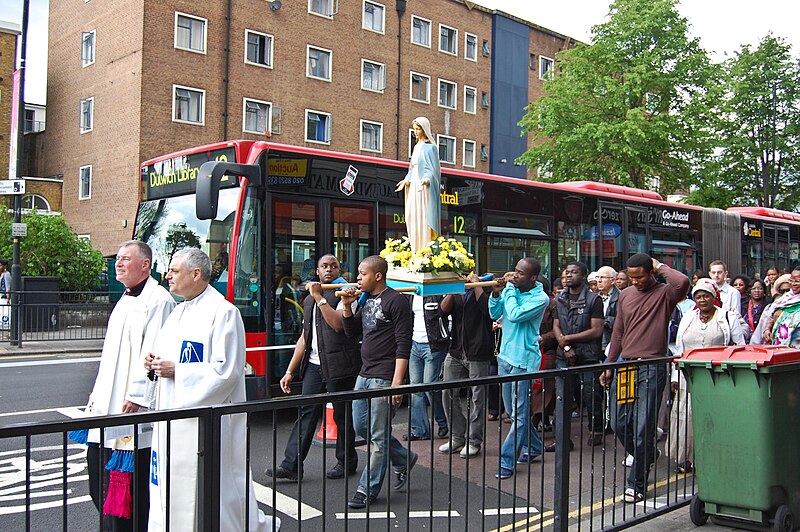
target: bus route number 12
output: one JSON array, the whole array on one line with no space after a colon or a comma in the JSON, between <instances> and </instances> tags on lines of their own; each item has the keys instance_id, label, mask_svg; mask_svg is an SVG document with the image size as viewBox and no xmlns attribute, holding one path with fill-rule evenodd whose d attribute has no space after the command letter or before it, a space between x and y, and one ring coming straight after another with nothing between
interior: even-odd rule
<instances>
[{"instance_id":1,"label":"bus route number 12","mask_svg":"<svg viewBox=\"0 0 800 532\"><path fill-rule=\"evenodd\" d=\"M457 215L453 217L453 234L465 234L465 217L461 215Z\"/></svg>"}]
</instances>

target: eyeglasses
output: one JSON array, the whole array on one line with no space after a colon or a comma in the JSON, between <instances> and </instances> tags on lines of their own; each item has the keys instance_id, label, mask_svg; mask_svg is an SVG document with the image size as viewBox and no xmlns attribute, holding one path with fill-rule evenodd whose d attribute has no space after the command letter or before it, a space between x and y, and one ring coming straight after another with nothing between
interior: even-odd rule
<instances>
[{"instance_id":1,"label":"eyeglasses","mask_svg":"<svg viewBox=\"0 0 800 532\"><path fill-rule=\"evenodd\" d=\"M789 290L789 288L785 288L783 289L778 289L777 292L781 294L787 293Z\"/></svg>"},{"instance_id":2,"label":"eyeglasses","mask_svg":"<svg viewBox=\"0 0 800 532\"><path fill-rule=\"evenodd\" d=\"M799 279L792 278L788 280L789 285L790 284L800 284L800 279Z\"/></svg>"}]
</instances>

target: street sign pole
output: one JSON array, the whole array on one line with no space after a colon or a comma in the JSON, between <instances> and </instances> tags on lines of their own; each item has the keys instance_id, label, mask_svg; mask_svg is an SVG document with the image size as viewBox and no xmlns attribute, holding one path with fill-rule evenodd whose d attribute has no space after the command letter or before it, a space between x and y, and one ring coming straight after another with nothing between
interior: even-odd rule
<instances>
[{"instance_id":1,"label":"street sign pole","mask_svg":"<svg viewBox=\"0 0 800 532\"><path fill-rule=\"evenodd\" d=\"M18 111L17 150L16 168L18 175L23 175L24 129L26 51L29 13L29 0L23 0L23 9L20 64ZM14 236L13 241L13 250L11 294L11 344L22 348L22 334L20 305L21 301L20 295L21 289L20 237ZM21 198L20 194L14 194L14 223L21 224Z\"/></svg>"}]
</instances>

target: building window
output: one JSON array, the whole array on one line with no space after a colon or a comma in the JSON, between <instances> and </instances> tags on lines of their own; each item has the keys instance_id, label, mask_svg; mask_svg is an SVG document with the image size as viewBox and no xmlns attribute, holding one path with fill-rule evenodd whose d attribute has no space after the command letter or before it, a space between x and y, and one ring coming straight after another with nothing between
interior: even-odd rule
<instances>
[{"instance_id":1,"label":"building window","mask_svg":"<svg viewBox=\"0 0 800 532\"><path fill-rule=\"evenodd\" d=\"M93 97L88 98L80 101L80 133L84 133L92 131L93 127Z\"/></svg>"},{"instance_id":2,"label":"building window","mask_svg":"<svg viewBox=\"0 0 800 532\"><path fill-rule=\"evenodd\" d=\"M364 120L360 120L360 125L360 142L361 150L380 153L382 152L382 132L383 124Z\"/></svg>"},{"instance_id":3,"label":"building window","mask_svg":"<svg viewBox=\"0 0 800 532\"><path fill-rule=\"evenodd\" d=\"M175 14L175 25L174 48L206 54L206 28L207 20L203 18L177 12Z\"/></svg>"},{"instance_id":4,"label":"building window","mask_svg":"<svg viewBox=\"0 0 800 532\"><path fill-rule=\"evenodd\" d=\"M535 70L536 68L536 54L530 52L529 57L529 69L531 70Z\"/></svg>"},{"instance_id":5,"label":"building window","mask_svg":"<svg viewBox=\"0 0 800 532\"><path fill-rule=\"evenodd\" d=\"M488 94L486 91L482 91L481 96L481 107L485 109L489 106Z\"/></svg>"},{"instance_id":6,"label":"building window","mask_svg":"<svg viewBox=\"0 0 800 532\"><path fill-rule=\"evenodd\" d=\"M540 63L539 79L543 80L548 79L553 75L554 60L550 58L544 56L540 56L539 65Z\"/></svg>"},{"instance_id":7,"label":"building window","mask_svg":"<svg viewBox=\"0 0 800 532\"><path fill-rule=\"evenodd\" d=\"M308 5L308 12L314 14L329 18L333 17L336 13L334 4L334 0L309 0ZM337 6L338 8L338 1Z\"/></svg>"},{"instance_id":8,"label":"building window","mask_svg":"<svg viewBox=\"0 0 800 532\"><path fill-rule=\"evenodd\" d=\"M456 139L453 137L442 135L437 135L440 161L445 163L454 164L456 159L455 146Z\"/></svg>"},{"instance_id":9,"label":"building window","mask_svg":"<svg viewBox=\"0 0 800 532\"><path fill-rule=\"evenodd\" d=\"M307 77L328 81L331 81L331 75L332 51L308 45L307 48Z\"/></svg>"},{"instance_id":10,"label":"building window","mask_svg":"<svg viewBox=\"0 0 800 532\"><path fill-rule=\"evenodd\" d=\"M482 56L487 57L489 56L489 43L488 39L483 39L482 42L482 48L481 50Z\"/></svg>"},{"instance_id":11,"label":"building window","mask_svg":"<svg viewBox=\"0 0 800 532\"><path fill-rule=\"evenodd\" d=\"M95 63L95 46L96 30L87 31L82 33L82 66L85 67Z\"/></svg>"},{"instance_id":12,"label":"building window","mask_svg":"<svg viewBox=\"0 0 800 532\"><path fill-rule=\"evenodd\" d=\"M204 110L205 90L177 85L173 85L173 121L200 125L204 125Z\"/></svg>"},{"instance_id":13,"label":"building window","mask_svg":"<svg viewBox=\"0 0 800 532\"><path fill-rule=\"evenodd\" d=\"M91 191L92 169L92 165L89 165L80 167L79 172L79 200L87 199L91 199Z\"/></svg>"},{"instance_id":14,"label":"building window","mask_svg":"<svg viewBox=\"0 0 800 532\"><path fill-rule=\"evenodd\" d=\"M486 144L481 144L480 149L480 155L481 161L485 161L488 160L488 149Z\"/></svg>"},{"instance_id":15,"label":"building window","mask_svg":"<svg viewBox=\"0 0 800 532\"><path fill-rule=\"evenodd\" d=\"M413 153L414 145L415 147L417 141L413 129L409 129L409 134L408 155L409 159L412 157Z\"/></svg>"},{"instance_id":16,"label":"building window","mask_svg":"<svg viewBox=\"0 0 800 532\"><path fill-rule=\"evenodd\" d=\"M243 102L244 113L243 118L243 131L248 133L263 134L271 131L271 116L272 104L269 102L245 98L244 97Z\"/></svg>"},{"instance_id":17,"label":"building window","mask_svg":"<svg viewBox=\"0 0 800 532\"><path fill-rule=\"evenodd\" d=\"M385 88L385 66L384 64L362 59L362 70L361 89L383 93Z\"/></svg>"},{"instance_id":18,"label":"building window","mask_svg":"<svg viewBox=\"0 0 800 532\"><path fill-rule=\"evenodd\" d=\"M476 146L476 142L471 140L463 139L463 166L465 167L474 168L476 164L475 154Z\"/></svg>"},{"instance_id":19,"label":"building window","mask_svg":"<svg viewBox=\"0 0 800 532\"><path fill-rule=\"evenodd\" d=\"M50 211L50 206L48 201L43 196L36 194L26 194L21 199L21 208L29 210Z\"/></svg>"},{"instance_id":20,"label":"building window","mask_svg":"<svg viewBox=\"0 0 800 532\"><path fill-rule=\"evenodd\" d=\"M410 90L410 96L411 100L426 104L430 103L430 77L426 75L411 71Z\"/></svg>"},{"instance_id":21,"label":"building window","mask_svg":"<svg viewBox=\"0 0 800 532\"><path fill-rule=\"evenodd\" d=\"M453 109L457 109L457 83L439 79L438 106Z\"/></svg>"},{"instance_id":22,"label":"building window","mask_svg":"<svg viewBox=\"0 0 800 532\"><path fill-rule=\"evenodd\" d=\"M412 28L411 41L415 44L430 48L431 44L431 21L429 20L418 17L412 15Z\"/></svg>"},{"instance_id":23,"label":"building window","mask_svg":"<svg viewBox=\"0 0 800 532\"><path fill-rule=\"evenodd\" d=\"M273 48L274 36L250 30L245 30L245 63L251 64L268 68L272 68Z\"/></svg>"},{"instance_id":24,"label":"building window","mask_svg":"<svg viewBox=\"0 0 800 532\"><path fill-rule=\"evenodd\" d=\"M477 106L477 90L473 87L465 86L464 91L464 111L467 113L475 114Z\"/></svg>"},{"instance_id":25,"label":"building window","mask_svg":"<svg viewBox=\"0 0 800 532\"><path fill-rule=\"evenodd\" d=\"M465 57L467 60L476 61L477 63L477 36L473 35L474 34L465 33Z\"/></svg>"},{"instance_id":26,"label":"building window","mask_svg":"<svg viewBox=\"0 0 800 532\"><path fill-rule=\"evenodd\" d=\"M331 125L332 119L331 114L312 110L306 110L306 127L305 138L307 142L312 142L316 143L329 144L331 140Z\"/></svg>"},{"instance_id":27,"label":"building window","mask_svg":"<svg viewBox=\"0 0 800 532\"><path fill-rule=\"evenodd\" d=\"M441 24L439 26L440 30L439 51L453 55L457 55L458 30Z\"/></svg>"},{"instance_id":28,"label":"building window","mask_svg":"<svg viewBox=\"0 0 800 532\"><path fill-rule=\"evenodd\" d=\"M374 2L368 0L364 0L363 9L363 15L362 28L379 33L384 33L385 11L384 5Z\"/></svg>"}]
</instances>

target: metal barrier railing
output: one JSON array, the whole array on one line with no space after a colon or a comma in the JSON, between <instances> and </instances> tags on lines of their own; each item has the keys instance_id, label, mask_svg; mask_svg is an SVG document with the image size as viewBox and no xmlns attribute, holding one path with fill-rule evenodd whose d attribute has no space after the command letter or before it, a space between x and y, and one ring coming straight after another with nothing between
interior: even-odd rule
<instances>
[{"instance_id":1,"label":"metal barrier railing","mask_svg":"<svg viewBox=\"0 0 800 532\"><path fill-rule=\"evenodd\" d=\"M198 530L220 530L220 434L230 416L246 415L246 454L238 458L247 466L264 512L283 519L282 530L359 530L372 527L408 530L425 526L433 530L612 530L626 528L688 504L696 488L692 471L674 472L676 457L668 452L673 442L688 443L687 428L679 424L660 441L656 429L651 434L654 445L642 445L645 455L661 448L654 460L634 449L634 460L653 466L626 465L626 449L617 434L603 434L598 445L587 444L590 405L578 405L577 417L572 415L573 379L586 372L597 373L601 366L582 366L541 372L429 384L294 397L238 404L0 427L0 443L5 449L22 440L26 459L16 461L18 491L25 494L24 529L38 528L32 519L39 493L31 490L32 479L32 438L41 438L51 449L49 459L63 465L61 476L48 482L57 487L52 511L62 510L60 518L50 516L65 530L79 528L88 513L68 514L68 491L78 489L73 481L68 489L67 466L75 461L66 438L67 431L99 427L105 431L117 426L161 422L170 427L176 420L197 419L198 431ZM532 383L537 391L556 390L551 432L541 433L543 445L555 442L554 452L537 453L532 422L515 433L514 446L528 438L528 462L515 463L508 478L500 478L501 448L513 423L484 421L481 445L475 457L440 451L442 445L454 443L452 431L446 439L412 441L410 409L399 407L392 423L392 433L400 442L404 433L409 441L400 443L405 461L415 456L404 491L394 491L391 466L377 499L367 499L365 509L352 509L347 505L356 490L358 477L366 468L368 477L379 464L366 460L376 444L369 436L358 448L358 475L339 480L328 479L325 474L337 460L326 445L327 415L321 416L321 447L312 447L308 457L297 456L300 466L294 480L279 479L261 472L280 466L288 436L303 407L360 401L383 401L399 391L408 399L412 393L439 390L468 396L472 387L483 386L487 391L480 406L484 420L491 396L499 399L503 385L512 401L519 404ZM660 386L659 379L648 377L649 372L668 375L669 359L602 365L602 369L634 367L642 379L639 386ZM639 468L649 471L643 500L633 503L620 502L632 474ZM649 410L630 411L632 426L658 414L653 404ZM685 408L688 394L683 390L674 396L673 408ZM543 407L525 418L547 420L549 412ZM471 402L464 402L468 432L473 422ZM620 405L604 402L601 410L615 416ZM648 389L633 388L637 401L646 398ZM627 429L614 420L617 431L627 437ZM367 426L371 425L372 410L366 410ZM449 403L449 420L457 405ZM431 415L432 436L436 427Z\"/></svg>"}]
</instances>

